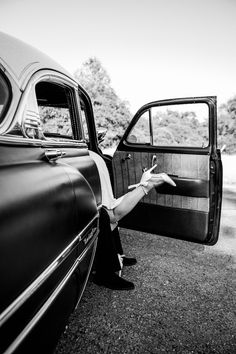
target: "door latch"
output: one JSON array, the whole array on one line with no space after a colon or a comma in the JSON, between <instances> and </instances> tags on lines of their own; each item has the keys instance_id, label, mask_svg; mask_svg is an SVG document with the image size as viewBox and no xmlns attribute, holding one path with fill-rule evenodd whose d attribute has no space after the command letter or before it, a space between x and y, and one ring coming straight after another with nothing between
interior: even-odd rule
<instances>
[{"instance_id":1,"label":"door latch","mask_svg":"<svg viewBox=\"0 0 236 354\"><path fill-rule=\"evenodd\" d=\"M127 153L125 157L122 158L122 162L126 162L124 161L131 159L131 154L129 153Z\"/></svg>"}]
</instances>

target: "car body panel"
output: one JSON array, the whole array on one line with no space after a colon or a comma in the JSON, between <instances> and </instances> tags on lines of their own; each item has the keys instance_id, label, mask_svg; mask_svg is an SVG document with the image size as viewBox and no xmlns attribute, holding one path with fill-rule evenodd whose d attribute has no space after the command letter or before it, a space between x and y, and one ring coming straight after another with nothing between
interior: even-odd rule
<instances>
[{"instance_id":1,"label":"car body panel","mask_svg":"<svg viewBox=\"0 0 236 354\"><path fill-rule=\"evenodd\" d=\"M10 146L1 144L0 149L1 153L0 162L1 172L0 176L1 194L0 220L1 230L0 246L1 292L1 315L0 319L2 330L5 331L5 324L8 328L11 323L19 323L15 319L20 316L20 327L27 323L27 318L31 318L37 310L39 305L38 298L43 305L52 289L57 287L66 272L76 264L78 272L76 298L70 300L76 305L88 273L98 228L98 207L96 199L89 183L79 171L62 159L56 163L45 161L42 147L28 146ZM83 164L91 167L91 171L96 168L85 149L77 149L77 168L81 159ZM90 183L99 185L99 180L95 180L96 174L91 173L92 179ZM8 160L9 148L11 156L15 156L15 162ZM86 250L87 255L79 263L78 260ZM4 336L7 345L8 337ZM100 195L97 188L97 197ZM11 333L15 333L12 328Z\"/></svg>"},{"instance_id":2,"label":"car body panel","mask_svg":"<svg viewBox=\"0 0 236 354\"><path fill-rule=\"evenodd\" d=\"M1 48L0 63L0 67L10 75L20 89L23 90L27 84L32 74L40 70L44 70L48 68L57 72L62 73L67 76L71 79L73 79L72 75L68 72L59 64L48 56L31 46L26 44L20 40L1 32L0 35Z\"/></svg>"},{"instance_id":3,"label":"car body panel","mask_svg":"<svg viewBox=\"0 0 236 354\"><path fill-rule=\"evenodd\" d=\"M0 352L43 352L48 353L52 351L69 315L78 303L82 295L88 279L96 249L98 231L99 211L101 207L101 190L98 172L95 164L89 155L87 146L83 141L77 139L81 136L77 98L77 90L78 86L73 77L52 60L33 48L5 34L0 34L1 50L0 69L8 82L12 97L10 105L0 127L0 187L1 191L0 214L0 271L1 287L0 320ZM73 139L69 138L63 139L28 136L23 127L29 125L33 130L36 118L30 122L31 117L37 117L37 109L35 97L35 86L41 81L54 83L55 87L64 87L70 93L70 103L74 107L70 113L73 118L71 124L73 131Z\"/></svg>"}]
</instances>

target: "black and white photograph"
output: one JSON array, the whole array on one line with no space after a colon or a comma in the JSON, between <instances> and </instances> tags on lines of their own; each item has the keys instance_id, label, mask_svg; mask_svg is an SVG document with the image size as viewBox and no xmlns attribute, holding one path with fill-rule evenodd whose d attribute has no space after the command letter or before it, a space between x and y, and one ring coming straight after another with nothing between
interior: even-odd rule
<instances>
[{"instance_id":1,"label":"black and white photograph","mask_svg":"<svg viewBox=\"0 0 236 354\"><path fill-rule=\"evenodd\" d=\"M236 0L230 0L66 0L0 0L0 354L214 354L236 354L236 44Z\"/></svg>"}]
</instances>

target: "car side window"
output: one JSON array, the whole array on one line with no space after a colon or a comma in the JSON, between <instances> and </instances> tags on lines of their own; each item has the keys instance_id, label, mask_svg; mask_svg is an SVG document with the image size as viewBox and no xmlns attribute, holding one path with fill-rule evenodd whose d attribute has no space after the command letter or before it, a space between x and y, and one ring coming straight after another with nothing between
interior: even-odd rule
<instances>
[{"instance_id":1,"label":"car side window","mask_svg":"<svg viewBox=\"0 0 236 354\"><path fill-rule=\"evenodd\" d=\"M136 123L132 130L128 136L127 141L130 143L146 144L150 144L151 143L150 124L150 116L149 111L145 111L140 117Z\"/></svg>"},{"instance_id":2,"label":"car side window","mask_svg":"<svg viewBox=\"0 0 236 354\"><path fill-rule=\"evenodd\" d=\"M63 85L54 83L43 81L36 84L35 89L37 103L40 120L40 123L43 135L47 138L66 138L72 139L73 137L72 123L73 119L73 115L71 97L71 93L70 89Z\"/></svg>"},{"instance_id":3,"label":"car side window","mask_svg":"<svg viewBox=\"0 0 236 354\"><path fill-rule=\"evenodd\" d=\"M154 146L199 147L203 148L209 146L209 109L207 103L192 103L186 104L178 104L152 107L144 112L139 118L137 122L127 137L127 141L130 143L148 144L149 143Z\"/></svg>"}]
</instances>

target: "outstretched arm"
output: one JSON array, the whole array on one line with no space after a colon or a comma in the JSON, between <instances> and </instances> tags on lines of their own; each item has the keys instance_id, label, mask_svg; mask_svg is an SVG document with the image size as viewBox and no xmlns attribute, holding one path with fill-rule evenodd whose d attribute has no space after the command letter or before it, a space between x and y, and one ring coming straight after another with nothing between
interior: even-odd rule
<instances>
[{"instance_id":1,"label":"outstretched arm","mask_svg":"<svg viewBox=\"0 0 236 354\"><path fill-rule=\"evenodd\" d=\"M108 211L110 218L111 222L114 223L120 220L131 211L142 198L152 189L166 182L175 185L171 178L166 174L165 173L162 173L158 174L151 174L149 179L145 182L142 185L142 178L141 180L141 184L140 184L133 190L124 195L122 200L118 206L117 206L113 209Z\"/></svg>"}]
</instances>

